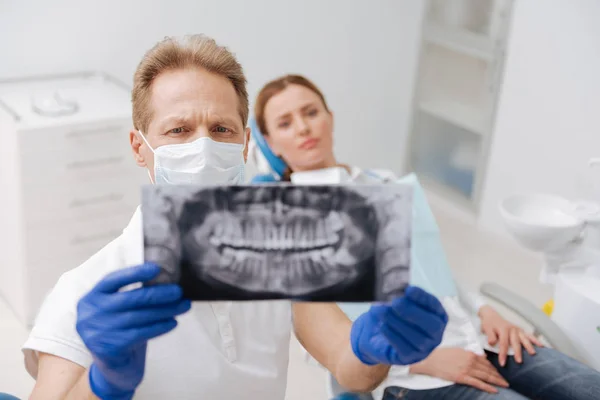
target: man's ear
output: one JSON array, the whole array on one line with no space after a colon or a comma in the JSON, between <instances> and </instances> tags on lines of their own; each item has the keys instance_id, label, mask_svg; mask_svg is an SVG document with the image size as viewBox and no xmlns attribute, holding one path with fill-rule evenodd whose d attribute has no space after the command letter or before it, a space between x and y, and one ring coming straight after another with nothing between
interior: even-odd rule
<instances>
[{"instance_id":1,"label":"man's ear","mask_svg":"<svg viewBox=\"0 0 600 400\"><path fill-rule=\"evenodd\" d=\"M143 143L142 139L139 138L139 134L137 130L131 128L129 135L130 140L130 144L132 151L134 159L137 165L141 167L146 167L147 165L144 157L140 152L140 148Z\"/></svg>"},{"instance_id":2,"label":"man's ear","mask_svg":"<svg viewBox=\"0 0 600 400\"><path fill-rule=\"evenodd\" d=\"M249 148L250 136L251 132L251 128L249 127L248 126L245 130L244 134L245 136L245 146L243 152L244 162L247 162Z\"/></svg>"}]
</instances>

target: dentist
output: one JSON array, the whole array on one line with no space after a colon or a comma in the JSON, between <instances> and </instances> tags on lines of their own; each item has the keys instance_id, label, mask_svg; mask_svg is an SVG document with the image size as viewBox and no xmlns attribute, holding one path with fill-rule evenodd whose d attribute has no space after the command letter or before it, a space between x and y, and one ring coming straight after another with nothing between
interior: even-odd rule
<instances>
[{"instance_id":1,"label":"dentist","mask_svg":"<svg viewBox=\"0 0 600 400\"><path fill-rule=\"evenodd\" d=\"M303 346L345 386L356 391L369 391L384 380L391 365L408 365L424 359L440 344L448 316L436 298L417 288L409 288L405 296L375 307L358 323L352 323L339 308L316 303L293 303L288 301L234 302L190 302L182 297L181 287L169 284L141 288L140 284L157 276L161 267L144 263L141 226L142 216L139 207L123 233L80 266L62 275L42 306L32 332L23 347L26 369L37 380L30 399L132 399L235 399L280 400L285 397L289 346L292 327ZM206 36L194 35L179 40L166 38L145 54L135 73L132 97L134 129L130 132L130 143L136 163L149 171L152 182L163 184L205 183L218 184L242 184L250 130L246 128L249 110L246 81L242 68L230 52Z\"/></svg>"}]
</instances>

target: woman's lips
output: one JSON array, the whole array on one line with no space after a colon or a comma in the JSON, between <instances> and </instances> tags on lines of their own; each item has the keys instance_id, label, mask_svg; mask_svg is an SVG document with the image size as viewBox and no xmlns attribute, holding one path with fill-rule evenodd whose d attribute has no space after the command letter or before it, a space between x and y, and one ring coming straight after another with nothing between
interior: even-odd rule
<instances>
[{"instance_id":1,"label":"woman's lips","mask_svg":"<svg viewBox=\"0 0 600 400\"><path fill-rule=\"evenodd\" d=\"M309 150L315 148L319 141L319 139L313 138L305 140L302 144L301 144L299 148L303 150Z\"/></svg>"}]
</instances>

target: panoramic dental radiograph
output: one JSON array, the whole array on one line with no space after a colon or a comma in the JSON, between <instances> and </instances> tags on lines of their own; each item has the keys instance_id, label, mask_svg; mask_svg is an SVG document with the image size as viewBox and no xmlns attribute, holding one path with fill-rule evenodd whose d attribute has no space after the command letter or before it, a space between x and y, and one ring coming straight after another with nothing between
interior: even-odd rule
<instances>
[{"instance_id":1,"label":"panoramic dental radiograph","mask_svg":"<svg viewBox=\"0 0 600 400\"><path fill-rule=\"evenodd\" d=\"M410 277L410 263L412 216L412 187L400 184L388 185L316 186L271 185L249 186L147 185L142 189L142 209L145 260L162 266L162 274L150 284L177 283L183 288L185 298L196 301L291 299L295 300L335 302L361 302L384 301L403 294Z\"/></svg>"}]
</instances>

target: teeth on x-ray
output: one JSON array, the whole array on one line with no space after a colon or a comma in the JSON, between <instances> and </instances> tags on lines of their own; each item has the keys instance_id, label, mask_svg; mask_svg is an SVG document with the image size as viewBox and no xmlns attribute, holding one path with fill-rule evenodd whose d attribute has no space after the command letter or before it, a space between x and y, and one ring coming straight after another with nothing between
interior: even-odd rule
<instances>
[{"instance_id":1,"label":"teeth on x-ray","mask_svg":"<svg viewBox=\"0 0 600 400\"><path fill-rule=\"evenodd\" d=\"M302 297L321 301L374 301L386 293L399 292L406 284L411 241L393 237L402 234L410 234L410 229L398 229L396 225L410 226L412 207L411 192L401 185L390 186L397 196L382 196L381 192L343 187L305 186L189 187L145 187L143 199L143 214L145 222L160 219L161 223L144 223L146 256L158 254L153 248L164 243L161 238L178 238L180 259L180 283L190 299L223 300ZM170 232L155 232L157 227L170 226ZM380 282L380 276L390 276L389 282ZM162 260L149 260L160 264Z\"/></svg>"},{"instance_id":2,"label":"teeth on x-ray","mask_svg":"<svg viewBox=\"0 0 600 400\"><path fill-rule=\"evenodd\" d=\"M341 219L337 213L332 211L328 216L321 220L307 218L294 220L284 224L275 224L267 220L253 220L239 221L232 213L226 212L222 213L223 224L217 225L209 240L213 246L221 246L250 249L259 251L270 250L304 250L317 249L338 244L340 237L338 231L342 229Z\"/></svg>"}]
</instances>

